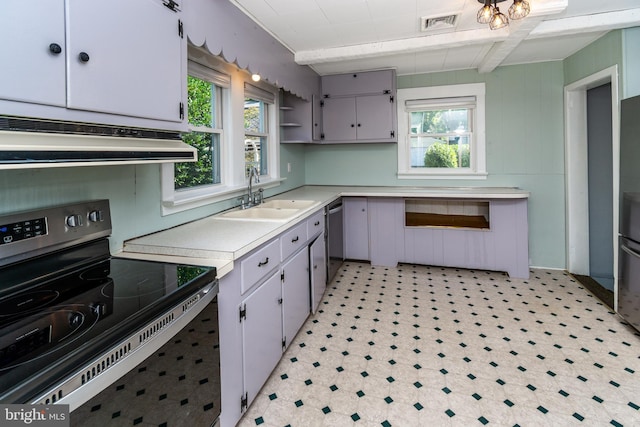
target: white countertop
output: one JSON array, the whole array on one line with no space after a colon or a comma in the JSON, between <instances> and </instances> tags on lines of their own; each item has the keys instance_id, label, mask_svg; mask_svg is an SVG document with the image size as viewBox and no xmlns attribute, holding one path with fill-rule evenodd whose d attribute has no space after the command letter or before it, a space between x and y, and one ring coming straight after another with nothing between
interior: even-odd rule
<instances>
[{"instance_id":1,"label":"white countertop","mask_svg":"<svg viewBox=\"0 0 640 427\"><path fill-rule=\"evenodd\" d=\"M399 187L305 186L275 196L269 199L294 200L312 200L316 202L285 222L254 220L237 220L222 218L218 214L155 233L126 241L122 252L114 255L121 257L183 263L216 267L218 277L222 277L233 269L233 262L254 249L311 215L337 198L343 196L387 197L491 199L516 199L529 197L529 192L517 188L495 187Z\"/></svg>"}]
</instances>

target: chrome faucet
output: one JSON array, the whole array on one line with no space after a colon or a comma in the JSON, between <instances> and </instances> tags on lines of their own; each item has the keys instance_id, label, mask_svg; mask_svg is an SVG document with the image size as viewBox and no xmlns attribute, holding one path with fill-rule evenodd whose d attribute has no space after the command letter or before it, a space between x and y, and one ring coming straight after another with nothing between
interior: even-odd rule
<instances>
[{"instance_id":1,"label":"chrome faucet","mask_svg":"<svg viewBox=\"0 0 640 427\"><path fill-rule=\"evenodd\" d=\"M255 178L255 182L258 183L260 182L259 176L259 172L255 166L250 167L249 175L248 192L250 199L253 192L252 189L252 178L256 177Z\"/></svg>"},{"instance_id":2,"label":"chrome faucet","mask_svg":"<svg viewBox=\"0 0 640 427\"><path fill-rule=\"evenodd\" d=\"M253 190L253 183L260 183L260 176L257 168L254 166L249 169L249 181L248 183L247 194L246 194L238 199L240 202L242 210L260 204L263 200L263 189L259 188L255 193Z\"/></svg>"}]
</instances>

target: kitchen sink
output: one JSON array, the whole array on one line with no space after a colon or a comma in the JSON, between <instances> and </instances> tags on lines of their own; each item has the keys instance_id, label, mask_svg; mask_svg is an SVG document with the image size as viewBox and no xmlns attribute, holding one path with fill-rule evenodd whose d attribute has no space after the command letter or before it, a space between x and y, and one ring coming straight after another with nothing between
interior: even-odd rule
<instances>
[{"instance_id":1,"label":"kitchen sink","mask_svg":"<svg viewBox=\"0 0 640 427\"><path fill-rule=\"evenodd\" d=\"M243 209L234 210L220 214L217 218L236 219L241 219L256 221L286 221L296 215L301 210L297 208L293 209L279 208L262 207L260 208L250 208L242 210Z\"/></svg>"},{"instance_id":2,"label":"kitchen sink","mask_svg":"<svg viewBox=\"0 0 640 427\"><path fill-rule=\"evenodd\" d=\"M297 200L284 199L280 200L270 200L266 201L261 204L256 206L256 208L263 209L294 209L299 210L308 208L317 203L316 201L312 200Z\"/></svg>"}]
</instances>

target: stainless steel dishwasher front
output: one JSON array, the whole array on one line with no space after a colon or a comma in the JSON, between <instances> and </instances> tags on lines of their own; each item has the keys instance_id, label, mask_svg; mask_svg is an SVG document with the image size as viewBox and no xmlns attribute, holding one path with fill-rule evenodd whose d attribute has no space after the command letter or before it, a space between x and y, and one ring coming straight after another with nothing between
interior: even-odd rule
<instances>
[{"instance_id":1,"label":"stainless steel dishwasher front","mask_svg":"<svg viewBox=\"0 0 640 427\"><path fill-rule=\"evenodd\" d=\"M343 210L342 199L340 198L327 205L327 249L328 269L327 282L331 282L344 260L344 248L343 225L344 221L343 216Z\"/></svg>"}]
</instances>

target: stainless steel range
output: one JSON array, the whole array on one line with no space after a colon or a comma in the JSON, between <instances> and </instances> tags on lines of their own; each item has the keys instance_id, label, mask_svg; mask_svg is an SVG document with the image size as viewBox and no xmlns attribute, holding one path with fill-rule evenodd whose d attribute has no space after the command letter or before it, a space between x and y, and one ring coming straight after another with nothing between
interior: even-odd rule
<instances>
[{"instance_id":1,"label":"stainless steel range","mask_svg":"<svg viewBox=\"0 0 640 427\"><path fill-rule=\"evenodd\" d=\"M197 316L207 310L207 328L216 333L204 341L209 353L217 353L217 284L215 268L211 268L118 258L110 256L108 238L112 229L107 199L0 216L0 403L69 404L72 412L129 373L136 366L146 363ZM208 389L204 406L208 412L209 424L213 424L220 412L219 368L208 366L208 383L218 385L216 390Z\"/></svg>"}]
</instances>

